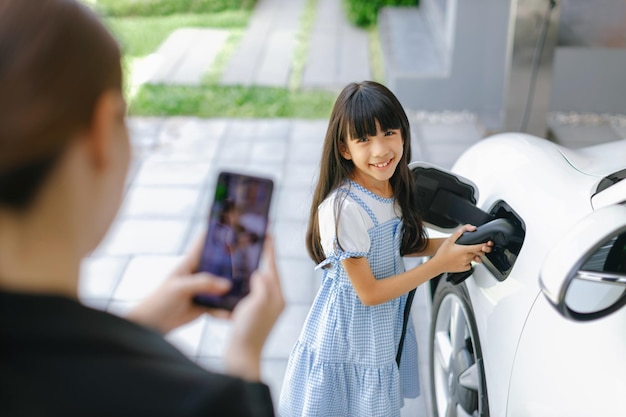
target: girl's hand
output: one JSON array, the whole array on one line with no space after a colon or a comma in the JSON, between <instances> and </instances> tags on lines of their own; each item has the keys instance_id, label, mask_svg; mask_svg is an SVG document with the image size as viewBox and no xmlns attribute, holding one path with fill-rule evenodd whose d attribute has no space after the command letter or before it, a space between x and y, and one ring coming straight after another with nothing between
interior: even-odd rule
<instances>
[{"instance_id":1,"label":"girl's hand","mask_svg":"<svg viewBox=\"0 0 626 417\"><path fill-rule=\"evenodd\" d=\"M493 244L491 241L474 245L459 245L455 243L461 236L466 231L470 232L476 230L476 227L472 225L464 225L456 230L453 234L446 239L437 251L435 255L431 260L439 265L441 272L462 272L470 269L472 261L482 263L482 257L487 253L491 252Z\"/></svg>"}]
</instances>

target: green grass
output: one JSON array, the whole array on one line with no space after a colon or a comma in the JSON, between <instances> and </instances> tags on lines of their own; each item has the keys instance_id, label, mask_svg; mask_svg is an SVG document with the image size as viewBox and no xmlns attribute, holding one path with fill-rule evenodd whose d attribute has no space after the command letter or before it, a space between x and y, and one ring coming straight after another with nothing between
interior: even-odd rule
<instances>
[{"instance_id":1,"label":"green grass","mask_svg":"<svg viewBox=\"0 0 626 417\"><path fill-rule=\"evenodd\" d=\"M280 88L251 87L206 85L198 87L191 87L156 85L144 85L139 90L131 103L130 114L135 115L169 116L180 115L192 115L200 117L284 118L328 118L336 94L324 91L292 91Z\"/></svg>"},{"instance_id":2,"label":"green grass","mask_svg":"<svg viewBox=\"0 0 626 417\"><path fill-rule=\"evenodd\" d=\"M235 51L237 47L244 35L244 29L233 29L221 50L217 55L212 65L209 69L203 81L205 85L216 85L218 84L223 73L229 62L230 58Z\"/></svg>"},{"instance_id":3,"label":"green grass","mask_svg":"<svg viewBox=\"0 0 626 417\"><path fill-rule=\"evenodd\" d=\"M297 90L301 85L305 63L308 51L309 41L315 20L318 0L307 0L300 22L300 28L296 36L296 45L293 54L293 64L291 76L289 82L289 90Z\"/></svg>"},{"instance_id":4,"label":"green grass","mask_svg":"<svg viewBox=\"0 0 626 417\"><path fill-rule=\"evenodd\" d=\"M382 47L377 26L371 26L368 30L368 34L370 58L370 63L372 70L372 76L373 80L383 84L385 80L384 67L384 60Z\"/></svg>"},{"instance_id":5,"label":"green grass","mask_svg":"<svg viewBox=\"0 0 626 417\"><path fill-rule=\"evenodd\" d=\"M181 14L169 16L129 17L110 17L105 20L107 25L121 43L124 55L132 57L138 57L145 56L155 51L162 41L172 32L176 29L184 27L207 27L233 30L245 28L252 12L244 9L237 11L227 11L209 14Z\"/></svg>"},{"instance_id":6,"label":"green grass","mask_svg":"<svg viewBox=\"0 0 626 417\"><path fill-rule=\"evenodd\" d=\"M227 10L251 10L257 0L94 0L82 0L83 2L94 3L96 8L103 14L107 16L162 16L185 13L210 13L221 12Z\"/></svg>"}]
</instances>

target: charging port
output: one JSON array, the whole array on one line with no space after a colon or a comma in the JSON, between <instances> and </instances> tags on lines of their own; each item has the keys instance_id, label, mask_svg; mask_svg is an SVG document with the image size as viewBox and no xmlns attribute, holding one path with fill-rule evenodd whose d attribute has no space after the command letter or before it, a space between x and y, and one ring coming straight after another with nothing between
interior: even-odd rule
<instances>
[{"instance_id":1,"label":"charging port","mask_svg":"<svg viewBox=\"0 0 626 417\"><path fill-rule=\"evenodd\" d=\"M491 273L500 281L504 281L510 273L514 265L521 250L524 241L526 228L524 222L506 202L502 201L498 201L489 212L495 218L500 218L508 220L513 227L513 231L508 237L507 242L503 245L496 245L491 252L485 256L484 264Z\"/></svg>"}]
</instances>

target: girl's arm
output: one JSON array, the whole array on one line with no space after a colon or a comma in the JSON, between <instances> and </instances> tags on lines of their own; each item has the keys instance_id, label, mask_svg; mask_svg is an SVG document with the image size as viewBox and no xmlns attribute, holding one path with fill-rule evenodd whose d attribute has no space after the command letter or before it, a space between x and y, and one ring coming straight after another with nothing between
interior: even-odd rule
<instances>
[{"instance_id":1,"label":"girl's arm","mask_svg":"<svg viewBox=\"0 0 626 417\"><path fill-rule=\"evenodd\" d=\"M463 232L473 230L473 226L466 225L460 228L448 238L432 244L434 246L439 245L433 258L422 264L410 270L394 276L378 280L374 276L367 259L363 257L357 258L348 258L341 262L359 298L364 305L371 306L381 304L404 294L425 282L445 272L460 272L468 270L472 261L492 250L488 244L467 245L458 245L454 244Z\"/></svg>"},{"instance_id":2,"label":"girl's arm","mask_svg":"<svg viewBox=\"0 0 626 417\"><path fill-rule=\"evenodd\" d=\"M425 249L420 252L416 252L405 255L405 256L410 257L430 257L434 256L444 242L445 242L446 238L436 238L432 239L427 239L427 245Z\"/></svg>"}]
</instances>

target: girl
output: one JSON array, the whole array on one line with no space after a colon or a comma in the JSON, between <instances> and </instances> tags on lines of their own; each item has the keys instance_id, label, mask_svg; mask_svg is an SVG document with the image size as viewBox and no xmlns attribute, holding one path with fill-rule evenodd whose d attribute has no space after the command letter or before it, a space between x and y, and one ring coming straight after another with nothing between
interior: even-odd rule
<instances>
[{"instance_id":1,"label":"girl","mask_svg":"<svg viewBox=\"0 0 626 417\"><path fill-rule=\"evenodd\" d=\"M464 231L474 230L473 226L465 225L447 239L427 239L418 213L412 176L408 166L410 155L410 133L408 119L397 98L383 85L367 82L349 84L340 94L333 108L324 144L318 184L313 198L306 243L311 257L324 271L322 283L300 336L290 356L279 403L279 414L284 417L301 416L399 416L404 397L416 397L419 393L417 365L417 344L412 326L408 326L400 368L395 361L403 324L403 314L407 292L441 273L469 270L470 262L490 251L490 243L471 246L454 245ZM430 260L405 273L401 256L433 256Z\"/></svg>"},{"instance_id":2,"label":"girl","mask_svg":"<svg viewBox=\"0 0 626 417\"><path fill-rule=\"evenodd\" d=\"M252 291L232 313L232 332L225 359L226 369L230 376L209 372L196 365L164 340L162 334L207 312L224 316L224 312L208 311L191 303L196 293L224 294L230 285L214 276L195 273L200 259L200 244L161 287L128 315L131 321L80 305L77 295L81 260L97 246L111 224L123 194L130 156L118 45L91 11L74 0L0 0L0 416L274 416L274 411L268 387L260 382L260 357L264 342L284 305L270 245L266 246L266 269L252 278Z\"/></svg>"}]
</instances>

